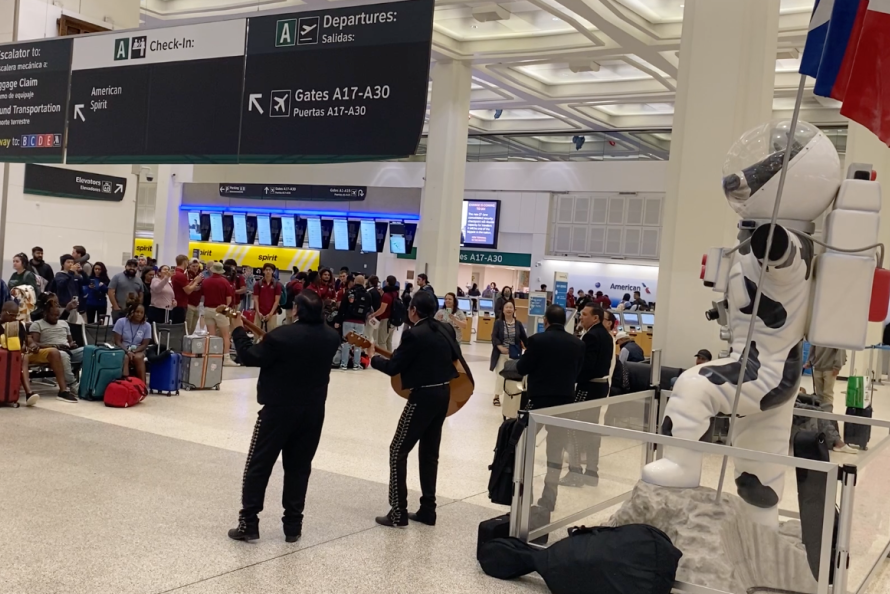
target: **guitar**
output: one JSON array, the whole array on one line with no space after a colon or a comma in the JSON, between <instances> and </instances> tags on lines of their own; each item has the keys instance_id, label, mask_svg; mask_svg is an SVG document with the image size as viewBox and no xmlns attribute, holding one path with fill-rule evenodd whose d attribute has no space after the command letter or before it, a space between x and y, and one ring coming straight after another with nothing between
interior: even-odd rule
<instances>
[{"instance_id":1,"label":"guitar","mask_svg":"<svg viewBox=\"0 0 890 594\"><path fill-rule=\"evenodd\" d=\"M242 313L224 305L221 305L216 308L216 312L222 314L231 319L240 318L244 326L260 340L265 336L266 332L252 322L245 318Z\"/></svg>"},{"instance_id":2,"label":"guitar","mask_svg":"<svg viewBox=\"0 0 890 594\"><path fill-rule=\"evenodd\" d=\"M474 391L474 386L459 361L453 361L459 376L450 382L450 399L447 416L451 416L458 411L468 402ZM346 341L352 345L364 349L369 348L373 343L365 336L350 332L346 337ZM408 399L411 391L403 388L400 376L396 375L390 379L392 388L402 398ZM392 353L375 346L376 353L386 358L392 358Z\"/></svg>"}]
</instances>

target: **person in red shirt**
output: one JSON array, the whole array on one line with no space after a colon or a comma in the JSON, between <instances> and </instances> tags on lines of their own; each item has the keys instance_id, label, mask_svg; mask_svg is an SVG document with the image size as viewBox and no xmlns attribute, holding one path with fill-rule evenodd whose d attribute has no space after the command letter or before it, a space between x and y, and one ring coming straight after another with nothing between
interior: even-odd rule
<instances>
[{"instance_id":1,"label":"person in red shirt","mask_svg":"<svg viewBox=\"0 0 890 594\"><path fill-rule=\"evenodd\" d=\"M392 311L394 300L400 299L398 287L396 285L397 281L395 277L391 275L386 278L382 291L381 302L380 308L372 314L372 318L375 318L379 323L376 330L372 331L375 344L391 352L392 350L392 338L395 328L390 326L389 321Z\"/></svg>"},{"instance_id":2,"label":"person in red shirt","mask_svg":"<svg viewBox=\"0 0 890 594\"><path fill-rule=\"evenodd\" d=\"M575 309L575 301L574 288L570 287L567 292L566 297L566 309Z\"/></svg>"},{"instance_id":3,"label":"person in red shirt","mask_svg":"<svg viewBox=\"0 0 890 594\"><path fill-rule=\"evenodd\" d=\"M278 327L278 311L280 299L282 292L282 285L274 278L275 266L267 262L263 267L263 279L254 285L254 305L256 313L256 324L264 328L268 332Z\"/></svg>"},{"instance_id":4,"label":"person in red shirt","mask_svg":"<svg viewBox=\"0 0 890 594\"><path fill-rule=\"evenodd\" d=\"M287 299L284 307L286 316L284 324L293 324L295 320L295 299L301 292L307 281L307 274L304 272L297 272L294 276L286 285Z\"/></svg>"},{"instance_id":5,"label":"person in red shirt","mask_svg":"<svg viewBox=\"0 0 890 594\"><path fill-rule=\"evenodd\" d=\"M196 260L190 263L187 272L188 284L183 290L188 295L187 299L186 322L187 332L190 334L194 333L199 319L199 308L203 295L201 288L204 278L202 274L203 266L199 261Z\"/></svg>"},{"instance_id":6,"label":"person in red shirt","mask_svg":"<svg viewBox=\"0 0 890 594\"><path fill-rule=\"evenodd\" d=\"M224 264L228 279L232 284L235 295L232 307L235 309L240 309L243 296L248 292L246 277L240 272L240 268L236 260L232 259L227 259Z\"/></svg>"},{"instance_id":7,"label":"person in red shirt","mask_svg":"<svg viewBox=\"0 0 890 594\"><path fill-rule=\"evenodd\" d=\"M221 305L231 306L234 300L234 290L231 284L225 276L225 268L220 262L214 262L210 267L211 276L202 282L202 289L204 300L204 319L210 334L218 334L223 338L224 346L224 353L228 354L230 350L230 322L228 317L224 314L216 312L216 308ZM227 355L224 359L224 365L236 365Z\"/></svg>"},{"instance_id":8,"label":"person in red shirt","mask_svg":"<svg viewBox=\"0 0 890 594\"><path fill-rule=\"evenodd\" d=\"M170 312L170 323L175 324L181 324L185 322L188 308L188 297L189 293L186 290L190 283L187 273L188 261L188 257L184 255L179 255L176 259L176 267L172 276L171 281L174 293L174 299L176 303L176 307L172 308Z\"/></svg>"}]
</instances>

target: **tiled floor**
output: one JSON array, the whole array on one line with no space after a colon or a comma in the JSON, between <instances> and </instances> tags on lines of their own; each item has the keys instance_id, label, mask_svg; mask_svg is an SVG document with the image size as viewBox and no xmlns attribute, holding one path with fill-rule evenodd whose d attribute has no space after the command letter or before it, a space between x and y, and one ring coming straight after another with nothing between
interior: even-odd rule
<instances>
[{"instance_id":1,"label":"tiled floor","mask_svg":"<svg viewBox=\"0 0 890 594\"><path fill-rule=\"evenodd\" d=\"M376 527L373 517L387 511L388 446L404 402L390 391L387 378L374 371L333 372L325 426L310 485L303 539L297 545L285 545L280 529L281 468L273 474L261 523L261 541L249 544L231 542L224 534L235 523L244 460L257 411L254 370L227 369L222 391L185 392L173 397L151 396L146 403L129 410L108 409L97 403L65 404L47 397L34 409L0 409L0 489L2 537L0 541L0 594L103 594L345 592L411 594L547 592L537 575L514 582L500 582L483 575L474 559L477 523L507 510L487 501L488 468L501 413L490 404L494 381L488 369L489 345L475 345L464 348L477 379L477 393L465 409L446 422L439 476L440 513L437 527L414 526L400 531ZM639 474L641 451L635 444L615 440L602 445L603 484L598 490L562 489L557 514L565 514L631 488ZM877 500L874 514L866 519L880 535L888 533L887 492L882 471L868 477L869 495L861 505ZM415 456L409 462L409 488L418 489ZM890 576L875 582L871 592L890 592ZM890 417L890 407L877 402L878 416ZM890 388L880 389L880 397L890 396ZM862 549L877 541L862 539Z\"/></svg>"}]
</instances>

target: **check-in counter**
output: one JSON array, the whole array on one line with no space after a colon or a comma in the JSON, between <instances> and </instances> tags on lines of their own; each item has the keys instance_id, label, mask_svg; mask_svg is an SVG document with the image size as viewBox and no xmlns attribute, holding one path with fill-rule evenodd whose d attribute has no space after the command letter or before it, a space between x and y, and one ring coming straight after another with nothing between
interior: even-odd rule
<instances>
[{"instance_id":1,"label":"check-in counter","mask_svg":"<svg viewBox=\"0 0 890 594\"><path fill-rule=\"evenodd\" d=\"M485 312L480 312L477 318L476 337L476 342L490 342L495 320L493 313Z\"/></svg>"},{"instance_id":2,"label":"check-in counter","mask_svg":"<svg viewBox=\"0 0 890 594\"><path fill-rule=\"evenodd\" d=\"M521 298L514 299L515 305L515 317L526 327L528 332L531 333L528 329L528 322L529 300Z\"/></svg>"}]
</instances>

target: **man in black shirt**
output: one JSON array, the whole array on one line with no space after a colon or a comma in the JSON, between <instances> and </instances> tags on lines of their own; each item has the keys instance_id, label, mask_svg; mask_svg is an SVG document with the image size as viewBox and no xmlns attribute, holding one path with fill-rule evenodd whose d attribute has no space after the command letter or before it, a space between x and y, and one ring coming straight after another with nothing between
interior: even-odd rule
<instances>
[{"instance_id":1,"label":"man in black shirt","mask_svg":"<svg viewBox=\"0 0 890 594\"><path fill-rule=\"evenodd\" d=\"M450 391L449 382L458 375L453 362L459 361L472 381L470 370L463 358L453 328L433 319L437 304L433 295L426 291L420 291L412 298L407 315L414 326L404 332L400 345L389 360L375 354L373 344L368 350L372 367L390 376L401 374L402 387L412 391L401 416L390 450L389 514L375 518L378 524L391 527L407 527L409 519L433 526L436 522L436 489L438 462L442 428L449 407ZM422 494L418 513L407 514L407 491L406 480L408 455L418 442L420 481Z\"/></svg>"},{"instance_id":2,"label":"man in black shirt","mask_svg":"<svg viewBox=\"0 0 890 594\"><path fill-rule=\"evenodd\" d=\"M608 397L611 363L615 355L615 346L611 335L602 323L605 313L599 304L590 302L581 311L580 320L584 333L582 338L585 348L584 364L577 378L577 384L574 402L584 402ZM559 484L567 486L582 486L584 483L595 487L598 483L598 464L601 436L572 430L569 434L569 473ZM579 419L591 422L599 422L600 408L578 415ZM585 473L581 466L581 451L586 453L587 469Z\"/></svg>"},{"instance_id":3,"label":"man in black shirt","mask_svg":"<svg viewBox=\"0 0 890 594\"><path fill-rule=\"evenodd\" d=\"M257 345L245 332L240 315L232 320L232 338L242 365L261 368L257 386L257 400L263 407L259 412L243 477L242 502L238 526L228 532L229 537L235 540L249 541L259 538L258 514L263 508L266 487L272 470L280 453L284 470L284 531L287 542L296 542L301 536L305 500L312 462L321 436L330 374L330 362L340 345L338 333L324 323L321 299L312 290L305 290L295 299L298 322L271 330Z\"/></svg>"},{"instance_id":4,"label":"man in black shirt","mask_svg":"<svg viewBox=\"0 0 890 594\"><path fill-rule=\"evenodd\" d=\"M529 409L539 409L573 403L575 396L575 383L584 363L585 351L584 342L565 331L566 313L564 308L554 304L547 308L545 314L545 331L529 337L527 349L516 363L516 370L527 378ZM548 461L542 497L538 504L552 511L555 507L557 487L563 464L563 454L568 440L565 430L554 427L548 427L546 451Z\"/></svg>"}]
</instances>

